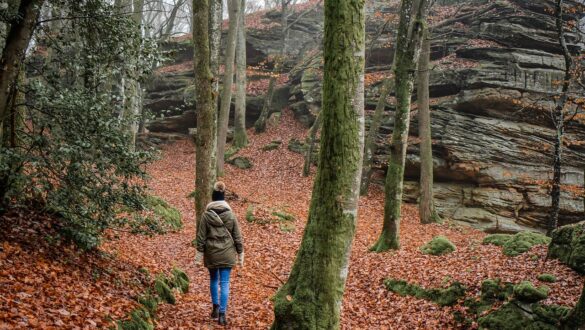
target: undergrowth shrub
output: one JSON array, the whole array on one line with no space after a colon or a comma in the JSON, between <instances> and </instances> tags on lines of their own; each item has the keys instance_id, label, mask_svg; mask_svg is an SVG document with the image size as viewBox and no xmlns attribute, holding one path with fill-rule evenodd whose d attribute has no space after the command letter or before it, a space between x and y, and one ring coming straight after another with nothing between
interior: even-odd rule
<instances>
[{"instance_id":1,"label":"undergrowth shrub","mask_svg":"<svg viewBox=\"0 0 585 330\"><path fill-rule=\"evenodd\" d=\"M153 41L142 39L140 30L128 15L116 15L114 6L103 1L90 0L79 2L54 2L55 9L72 18L57 31L39 27L34 38L40 46L49 51L50 56L36 55L26 71L29 77L16 87L19 92L25 93L25 104L20 106L19 115L27 120L14 131L18 138L15 143L0 142L0 210L19 205L39 208L59 219L58 225L63 237L71 239L83 249L92 249L99 245L102 234L106 229L127 227L128 219L117 217L117 210L125 208L139 211L144 203L144 180L146 176L143 166L152 159L153 151L135 150L131 128L141 119L132 113L116 85L119 77L124 77L129 81L140 81L150 74L153 65L160 57ZM76 36L76 42L71 41L72 34Z\"/></svg>"}]
</instances>

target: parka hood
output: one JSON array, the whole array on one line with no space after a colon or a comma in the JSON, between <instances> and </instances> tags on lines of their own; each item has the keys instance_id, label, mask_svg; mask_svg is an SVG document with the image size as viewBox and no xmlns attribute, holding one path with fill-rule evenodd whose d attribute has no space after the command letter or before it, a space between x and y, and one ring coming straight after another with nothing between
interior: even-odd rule
<instances>
[{"instance_id":1,"label":"parka hood","mask_svg":"<svg viewBox=\"0 0 585 330\"><path fill-rule=\"evenodd\" d=\"M204 214L206 221L210 224L214 226L223 226L224 222L220 215L226 212L231 211L231 208L227 202L223 201L216 201L208 204L206 208L206 212Z\"/></svg>"}]
</instances>

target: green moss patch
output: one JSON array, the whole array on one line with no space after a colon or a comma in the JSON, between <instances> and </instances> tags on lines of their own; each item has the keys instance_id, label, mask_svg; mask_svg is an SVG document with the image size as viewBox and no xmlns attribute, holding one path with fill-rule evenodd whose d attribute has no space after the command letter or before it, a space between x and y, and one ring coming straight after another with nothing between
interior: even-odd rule
<instances>
[{"instance_id":1,"label":"green moss patch","mask_svg":"<svg viewBox=\"0 0 585 330\"><path fill-rule=\"evenodd\" d=\"M143 308L138 308L130 313L130 320L119 321L117 324L117 328L121 330L153 330L154 326L151 320L151 316L147 310Z\"/></svg>"},{"instance_id":2,"label":"green moss patch","mask_svg":"<svg viewBox=\"0 0 585 330\"><path fill-rule=\"evenodd\" d=\"M156 313L158 306L159 301L157 297L158 296L156 296L149 293L138 297L138 301L149 313L149 315L154 316Z\"/></svg>"},{"instance_id":3,"label":"green moss patch","mask_svg":"<svg viewBox=\"0 0 585 330\"><path fill-rule=\"evenodd\" d=\"M546 244L550 243L551 239L543 234L525 231L526 232L520 232L514 235L502 234L494 234L486 236L483 241L483 244L491 244L503 247L503 253L508 256L516 256L524 253L530 250L534 245Z\"/></svg>"},{"instance_id":4,"label":"green moss patch","mask_svg":"<svg viewBox=\"0 0 585 330\"><path fill-rule=\"evenodd\" d=\"M487 279L482 282L481 289L481 293L480 300L483 305L487 304L491 304L497 301L504 301L508 299L513 293L513 284L509 283L505 283L498 279Z\"/></svg>"},{"instance_id":5,"label":"green moss patch","mask_svg":"<svg viewBox=\"0 0 585 330\"><path fill-rule=\"evenodd\" d=\"M174 267L171 273L172 275L173 276L171 280L173 285L171 286L178 289L183 293L187 293L189 290L189 284L190 282L188 277L186 273L180 269Z\"/></svg>"},{"instance_id":6,"label":"green moss patch","mask_svg":"<svg viewBox=\"0 0 585 330\"><path fill-rule=\"evenodd\" d=\"M449 241L446 237L442 236L436 236L430 241L421 247L420 249L423 254L428 254L437 256L440 255L448 254L456 250L455 245Z\"/></svg>"},{"instance_id":7,"label":"green moss patch","mask_svg":"<svg viewBox=\"0 0 585 330\"><path fill-rule=\"evenodd\" d=\"M538 275L537 279L540 281L544 282L553 283L557 281L556 277L554 275L546 273Z\"/></svg>"},{"instance_id":8,"label":"green moss patch","mask_svg":"<svg viewBox=\"0 0 585 330\"><path fill-rule=\"evenodd\" d=\"M514 286L514 297L520 301L531 303L546 299L548 295L549 289L547 286L541 286L537 288L530 281L524 281Z\"/></svg>"},{"instance_id":9,"label":"green moss patch","mask_svg":"<svg viewBox=\"0 0 585 330\"><path fill-rule=\"evenodd\" d=\"M167 202L160 198L155 196L148 196L146 200L147 208L152 211L155 222L159 223L161 233L165 233L171 231L176 231L181 229L183 225L181 213L175 208L168 204Z\"/></svg>"},{"instance_id":10,"label":"green moss patch","mask_svg":"<svg viewBox=\"0 0 585 330\"><path fill-rule=\"evenodd\" d=\"M571 268L581 274L585 274L585 222L578 223L561 227L553 231L552 238L548 250L548 257L550 258L557 259Z\"/></svg>"},{"instance_id":11,"label":"green moss patch","mask_svg":"<svg viewBox=\"0 0 585 330\"><path fill-rule=\"evenodd\" d=\"M482 244L487 245L489 244L498 246L502 247L512 239L513 235L507 234L491 234L486 236L483 240Z\"/></svg>"},{"instance_id":12,"label":"green moss patch","mask_svg":"<svg viewBox=\"0 0 585 330\"><path fill-rule=\"evenodd\" d=\"M272 215L277 217L279 220L284 221L295 221L295 217L293 215L283 211L274 211L272 214Z\"/></svg>"},{"instance_id":13,"label":"green moss patch","mask_svg":"<svg viewBox=\"0 0 585 330\"><path fill-rule=\"evenodd\" d=\"M159 275L155 281L154 286L155 291L160 298L164 301L170 304L174 304L176 303L176 299L173 292L172 291L171 287L167 284L168 280L164 275Z\"/></svg>"},{"instance_id":14,"label":"green moss patch","mask_svg":"<svg viewBox=\"0 0 585 330\"><path fill-rule=\"evenodd\" d=\"M426 289L415 284L411 284L403 280L392 279L388 279L384 281L384 283L387 289L402 296L413 296L418 298L432 301L441 306L449 306L455 304L460 298L464 297L466 288L460 282L453 282L448 288L436 288Z\"/></svg>"},{"instance_id":15,"label":"green moss patch","mask_svg":"<svg viewBox=\"0 0 585 330\"><path fill-rule=\"evenodd\" d=\"M543 234L531 232L521 232L514 235L510 241L506 243L503 247L503 253L508 256L516 256L521 254L530 250L533 246L543 244L550 244L551 239Z\"/></svg>"}]
</instances>

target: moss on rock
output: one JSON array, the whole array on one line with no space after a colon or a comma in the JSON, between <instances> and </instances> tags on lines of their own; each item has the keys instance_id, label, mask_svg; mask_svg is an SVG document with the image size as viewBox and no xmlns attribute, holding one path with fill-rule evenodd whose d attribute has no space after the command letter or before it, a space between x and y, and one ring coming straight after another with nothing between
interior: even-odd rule
<instances>
[{"instance_id":1,"label":"moss on rock","mask_svg":"<svg viewBox=\"0 0 585 330\"><path fill-rule=\"evenodd\" d=\"M490 304L496 301L503 301L508 299L508 297L512 295L513 291L513 285L510 283L505 283L498 279L487 279L482 282L481 289L481 300L482 304Z\"/></svg>"},{"instance_id":2,"label":"moss on rock","mask_svg":"<svg viewBox=\"0 0 585 330\"><path fill-rule=\"evenodd\" d=\"M546 273L538 275L537 279L540 281L545 282L552 283L556 282L557 279L556 278L554 275Z\"/></svg>"},{"instance_id":3,"label":"moss on rock","mask_svg":"<svg viewBox=\"0 0 585 330\"><path fill-rule=\"evenodd\" d=\"M502 247L512 239L513 235L507 234L491 234L486 236L485 236L482 242L482 244L487 245L489 244L498 246Z\"/></svg>"},{"instance_id":4,"label":"moss on rock","mask_svg":"<svg viewBox=\"0 0 585 330\"><path fill-rule=\"evenodd\" d=\"M542 234L533 232L521 232L514 235L511 240L504 244L503 249L503 253L508 256L516 256L521 254L530 250L533 246L543 244L549 244L551 240L550 238Z\"/></svg>"},{"instance_id":5,"label":"moss on rock","mask_svg":"<svg viewBox=\"0 0 585 330\"><path fill-rule=\"evenodd\" d=\"M275 140L266 145L262 147L262 151L269 151L278 149L281 146L282 142L281 140Z\"/></svg>"},{"instance_id":6,"label":"moss on rock","mask_svg":"<svg viewBox=\"0 0 585 330\"><path fill-rule=\"evenodd\" d=\"M432 301L441 306L450 306L456 303L460 298L464 297L466 289L460 282L453 282L448 288L436 288L426 289L415 284L410 284L404 280L388 279L384 282L387 289L402 296L413 296L418 298Z\"/></svg>"},{"instance_id":7,"label":"moss on rock","mask_svg":"<svg viewBox=\"0 0 585 330\"><path fill-rule=\"evenodd\" d=\"M456 250L455 245L449 241L446 237L442 236L436 236L430 241L421 247L420 249L423 254L428 254L437 256L440 255L448 254Z\"/></svg>"},{"instance_id":8,"label":"moss on rock","mask_svg":"<svg viewBox=\"0 0 585 330\"><path fill-rule=\"evenodd\" d=\"M478 319L478 323L481 329L526 329L530 322L528 318L524 313L525 312L515 304L511 303L507 303L495 311L490 313L489 314Z\"/></svg>"},{"instance_id":9,"label":"moss on rock","mask_svg":"<svg viewBox=\"0 0 585 330\"><path fill-rule=\"evenodd\" d=\"M503 247L503 253L508 256L516 256L530 250L533 246L541 244L547 244L550 242L550 238L540 233L529 232L525 231L526 232L520 232L514 235L506 234L494 234L488 235L483 239L483 244L490 244Z\"/></svg>"},{"instance_id":10,"label":"moss on rock","mask_svg":"<svg viewBox=\"0 0 585 330\"><path fill-rule=\"evenodd\" d=\"M585 221L578 223L561 227L553 231L552 238L548 250L548 257L560 260L562 262L581 274L585 274Z\"/></svg>"},{"instance_id":11,"label":"moss on rock","mask_svg":"<svg viewBox=\"0 0 585 330\"><path fill-rule=\"evenodd\" d=\"M230 159L230 160L226 161L230 164L235 166L240 169L249 169L253 167L253 164L249 158L241 156Z\"/></svg>"},{"instance_id":12,"label":"moss on rock","mask_svg":"<svg viewBox=\"0 0 585 330\"><path fill-rule=\"evenodd\" d=\"M546 299L548 295L549 289L547 286L541 286L537 288L529 281L524 281L514 286L514 294L515 298L521 301L530 303L537 302L541 300Z\"/></svg>"}]
</instances>

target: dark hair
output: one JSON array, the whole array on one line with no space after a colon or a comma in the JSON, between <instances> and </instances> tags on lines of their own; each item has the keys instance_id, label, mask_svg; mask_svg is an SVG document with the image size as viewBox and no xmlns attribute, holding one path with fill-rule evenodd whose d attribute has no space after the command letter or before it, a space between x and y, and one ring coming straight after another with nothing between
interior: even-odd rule
<instances>
[{"instance_id":1,"label":"dark hair","mask_svg":"<svg viewBox=\"0 0 585 330\"><path fill-rule=\"evenodd\" d=\"M212 201L221 201L225 200L225 185L223 182L219 181L214 184L214 188L212 194Z\"/></svg>"}]
</instances>

